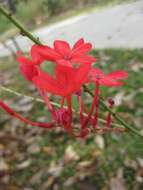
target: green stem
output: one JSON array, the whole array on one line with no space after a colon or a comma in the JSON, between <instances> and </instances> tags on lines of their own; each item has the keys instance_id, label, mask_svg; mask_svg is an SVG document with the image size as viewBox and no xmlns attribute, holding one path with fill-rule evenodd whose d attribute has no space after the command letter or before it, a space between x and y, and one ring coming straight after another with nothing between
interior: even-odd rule
<instances>
[{"instance_id":1,"label":"green stem","mask_svg":"<svg viewBox=\"0 0 143 190\"><path fill-rule=\"evenodd\" d=\"M38 38L34 37L30 32L28 32L22 24L8 11L0 5L0 12L5 16L19 29L22 35L23 34L25 36L26 36L30 39L35 43L41 45L41 43Z\"/></svg>"},{"instance_id":2,"label":"green stem","mask_svg":"<svg viewBox=\"0 0 143 190\"><path fill-rule=\"evenodd\" d=\"M22 94L6 87L0 85L0 92L2 91L10 93L19 97L22 97L30 99L32 101L34 101L40 103L44 103L44 100L40 99L42 98L37 98L27 95ZM50 101L52 105L57 107L58 108L62 107L61 106L60 104ZM99 118L99 121L104 124L106 124L106 120ZM115 123L110 124L114 127L120 127L120 125ZM76 114L80 114L80 113L73 109L72 108L72 112ZM63 108L67 109L67 106L63 106ZM85 116L87 116L87 114L85 113L82 114Z\"/></svg>"},{"instance_id":3,"label":"green stem","mask_svg":"<svg viewBox=\"0 0 143 190\"><path fill-rule=\"evenodd\" d=\"M103 98L100 97L99 101L103 108L104 108L109 112L112 114L112 115L116 120L117 121L126 128L137 135L143 137L143 135L139 133L139 131L135 129L136 128L129 125L123 120L114 112L105 104ZM94 97L94 94L89 90L87 86L84 85L84 91L85 91L93 97Z\"/></svg>"},{"instance_id":4,"label":"green stem","mask_svg":"<svg viewBox=\"0 0 143 190\"><path fill-rule=\"evenodd\" d=\"M26 36L30 39L35 43L41 45L43 44L39 41L39 39L34 37L31 33L27 31L25 27L9 12L4 8L1 5L0 7L0 12L5 16L19 29L22 34ZM102 98L100 98L100 101L99 101L104 108L113 115L114 118L122 125L126 128L133 132L134 133L142 137L143 137L143 135L138 132L135 128L130 126L123 120L115 113L109 108L107 107ZM89 87L84 86L84 90L89 93L92 97L94 96L92 92L87 88Z\"/></svg>"}]
</instances>

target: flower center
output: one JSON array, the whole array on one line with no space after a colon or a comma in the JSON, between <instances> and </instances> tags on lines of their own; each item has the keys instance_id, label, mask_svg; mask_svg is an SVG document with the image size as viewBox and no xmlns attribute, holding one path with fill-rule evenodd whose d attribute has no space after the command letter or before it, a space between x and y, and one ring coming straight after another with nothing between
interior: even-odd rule
<instances>
[{"instance_id":1,"label":"flower center","mask_svg":"<svg viewBox=\"0 0 143 190\"><path fill-rule=\"evenodd\" d=\"M62 125L67 124L68 124L70 120L70 116L68 111L64 108L61 108L57 110L56 113L56 119L59 124L64 124Z\"/></svg>"},{"instance_id":2,"label":"flower center","mask_svg":"<svg viewBox=\"0 0 143 190\"><path fill-rule=\"evenodd\" d=\"M99 79L97 80L101 79L101 78L100 74L96 74L96 79Z\"/></svg>"},{"instance_id":3,"label":"flower center","mask_svg":"<svg viewBox=\"0 0 143 190\"><path fill-rule=\"evenodd\" d=\"M70 60L72 58L68 55L69 54L65 55L62 57L66 60Z\"/></svg>"}]
</instances>

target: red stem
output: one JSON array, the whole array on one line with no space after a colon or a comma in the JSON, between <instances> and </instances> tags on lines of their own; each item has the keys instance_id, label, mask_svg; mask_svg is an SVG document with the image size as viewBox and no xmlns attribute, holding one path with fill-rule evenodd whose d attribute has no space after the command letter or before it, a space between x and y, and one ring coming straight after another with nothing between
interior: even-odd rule
<instances>
[{"instance_id":1,"label":"red stem","mask_svg":"<svg viewBox=\"0 0 143 190\"><path fill-rule=\"evenodd\" d=\"M45 102L45 103L52 114L54 118L56 117L54 108L50 102L48 97L44 91L40 91L40 93L43 98Z\"/></svg>"},{"instance_id":2,"label":"red stem","mask_svg":"<svg viewBox=\"0 0 143 190\"><path fill-rule=\"evenodd\" d=\"M72 120L72 109L71 96L68 96L67 98L67 102L68 110L70 117L68 124L65 124L64 127L66 131L70 134L73 134L73 131L71 126Z\"/></svg>"},{"instance_id":3,"label":"red stem","mask_svg":"<svg viewBox=\"0 0 143 190\"><path fill-rule=\"evenodd\" d=\"M62 97L61 102L61 108L63 108L65 99L65 97Z\"/></svg>"},{"instance_id":4,"label":"red stem","mask_svg":"<svg viewBox=\"0 0 143 190\"><path fill-rule=\"evenodd\" d=\"M91 118L92 113L93 113L95 106L96 104L97 106L97 100L98 102L97 98L98 99L97 97L99 93L99 82L96 82L96 85L94 97L91 107L90 111L85 121L82 126L82 129L85 129L87 125Z\"/></svg>"},{"instance_id":5,"label":"red stem","mask_svg":"<svg viewBox=\"0 0 143 190\"><path fill-rule=\"evenodd\" d=\"M68 111L70 115L70 124L72 120L72 109L71 96L68 96L67 99Z\"/></svg>"},{"instance_id":6,"label":"red stem","mask_svg":"<svg viewBox=\"0 0 143 190\"><path fill-rule=\"evenodd\" d=\"M82 110L83 109L83 105L82 101L81 96L77 96L79 105L80 119L81 125L83 122L83 117L84 119Z\"/></svg>"},{"instance_id":7,"label":"red stem","mask_svg":"<svg viewBox=\"0 0 143 190\"><path fill-rule=\"evenodd\" d=\"M111 123L111 115L112 114L108 113L107 118L107 125L106 123L108 129L109 127L110 129Z\"/></svg>"},{"instance_id":8,"label":"red stem","mask_svg":"<svg viewBox=\"0 0 143 190\"><path fill-rule=\"evenodd\" d=\"M13 110L7 105L2 101L0 99L0 107L3 109L12 116L27 124L34 126L45 128L53 128L54 127L54 123L50 123L36 122L31 121L23 117L19 114L17 113Z\"/></svg>"}]
</instances>

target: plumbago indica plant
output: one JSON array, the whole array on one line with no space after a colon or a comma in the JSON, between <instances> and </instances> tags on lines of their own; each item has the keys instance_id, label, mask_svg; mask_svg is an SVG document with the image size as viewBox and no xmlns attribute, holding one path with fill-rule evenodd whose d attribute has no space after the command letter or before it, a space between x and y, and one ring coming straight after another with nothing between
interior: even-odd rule
<instances>
[{"instance_id":1,"label":"plumbago indica plant","mask_svg":"<svg viewBox=\"0 0 143 190\"><path fill-rule=\"evenodd\" d=\"M31 58L29 59L19 52L16 60L20 63L19 67L21 72L25 79L33 83L33 85L38 89L39 93L44 100L46 105L51 113L51 121L47 123L33 122L23 117L19 114L14 111L0 99L0 106L6 111L13 116L28 124L41 127L48 128L63 127L66 132L76 137L86 137L91 130L105 132L110 130L119 131L123 131L123 128L111 128L111 115L112 114L108 113L106 121L106 126L102 128L98 126L99 98L100 94L100 86L102 85L108 87L117 87L123 85L122 79L127 78L128 74L126 71L120 70L112 72L106 75L97 66L93 67L93 64L97 61L94 57L88 54L91 51L92 47L91 43L86 43L82 37L72 47L65 41L58 40L54 41L54 47L52 48L46 45L33 45L30 52ZM83 90L82 85L94 83L95 89L94 95L89 111L85 106L82 97ZM77 134L74 129L72 108L72 96L76 96L78 101L79 109L79 114L80 128ZM48 95L49 93L53 96L60 96L61 104L60 108L56 109L50 102ZM53 75L47 72L42 69L42 64L46 61L50 61L55 65ZM109 101L109 107L112 108L115 102L111 99ZM67 107L64 107L66 101Z\"/></svg>"},{"instance_id":2,"label":"plumbago indica plant","mask_svg":"<svg viewBox=\"0 0 143 190\"><path fill-rule=\"evenodd\" d=\"M2 14L19 29L20 33L28 38L36 44L31 47L30 58L26 57L20 51L17 55L17 62L19 62L19 66L21 73L25 79L32 83L37 89L42 98L46 105L51 113L51 120L47 123L30 121L30 120L25 118L16 112L1 100L0 101L0 107L14 117L29 125L51 129L62 127L69 134L73 136L82 138L87 137L90 132L106 132L110 131L117 132L123 132L128 130L141 137L143 136L136 128L128 124L119 116L112 109L115 103L111 97L108 101L108 107L101 96L100 86L113 87L118 87L124 84L122 80L126 79L128 76L128 72L121 70L115 71L105 75L102 70L99 69L95 58L89 54L92 49L91 43L87 43L81 37L71 48L67 41L55 40L53 48L43 44L36 38L8 11L0 5L0 13ZM73 117L73 110L75 112L72 107L72 99L73 95L77 98L79 110L78 114L79 118L78 121L79 131L75 130L75 121ZM99 126L98 120L99 106L100 104L108 111L105 122L106 123L104 127ZM53 75L43 69L43 63L46 61L50 61L54 66L54 70ZM92 102L89 109L87 109L84 103L83 96L83 92L87 92L91 97ZM12 93L18 96L26 96L24 95L2 86L0 86L0 90L4 90L10 93ZM54 102L50 103L49 94L53 96L60 97L60 105ZM116 127L112 127L112 116L119 122L120 126L116 124ZM93 92L87 86L92 83L95 88ZM35 100L35 98L31 97L30 98Z\"/></svg>"}]
</instances>

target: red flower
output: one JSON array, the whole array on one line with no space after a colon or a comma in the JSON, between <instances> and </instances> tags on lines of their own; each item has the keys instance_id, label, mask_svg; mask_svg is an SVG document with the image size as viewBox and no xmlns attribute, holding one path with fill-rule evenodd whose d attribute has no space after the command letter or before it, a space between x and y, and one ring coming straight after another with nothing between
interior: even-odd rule
<instances>
[{"instance_id":1,"label":"red flower","mask_svg":"<svg viewBox=\"0 0 143 190\"><path fill-rule=\"evenodd\" d=\"M33 45L30 53L31 57L30 59L22 55L23 54L18 55L17 61L20 63L20 70L26 79L34 83L38 90L40 94L43 98L48 109L51 112L52 122L48 123L34 122L27 119L23 117L19 114L14 111L2 101L0 99L0 107L6 111L11 115L26 123L31 125L36 126L47 128L52 128L56 125L63 126L66 131L74 136L74 131L72 125L72 94L76 95L79 105L79 113L81 125L81 129L79 134L75 135L77 137L85 137L89 132L87 126L90 122L94 129L100 129L98 126L99 100L100 85L108 86L109 87L116 86L120 86L124 83L120 80L127 78L128 74L124 71L116 71L106 75L100 69L96 68L91 68L91 64L95 62L95 58L89 55L88 54L92 47L91 43L85 43L83 39L81 39L76 42L72 48L71 48L69 44L65 41L56 40L54 43L54 48L42 45ZM91 107L88 114L87 111L82 100L81 92L82 94L81 88L83 84L88 82L95 82L95 91L94 96ZM43 71L40 66L45 60L51 61L57 64L56 65L53 76ZM61 96L61 104L60 108L56 109L50 101L48 96L48 92L54 95ZM111 123L111 115L110 112L107 116L107 127L109 131ZM112 107L113 102L110 102L110 110ZM67 108L64 107L66 100ZM80 64L76 68L75 64ZM88 115L84 116L84 111Z\"/></svg>"},{"instance_id":2,"label":"red flower","mask_svg":"<svg viewBox=\"0 0 143 190\"><path fill-rule=\"evenodd\" d=\"M47 73L43 72L44 71L39 70L39 75L34 77L33 80L33 81L35 84L40 90L49 92L53 94L58 95L65 97L69 96L70 95L79 91L81 87L87 80L88 73L90 69L90 63L82 65L78 68L75 68L59 65L56 67L55 72L55 78L51 76Z\"/></svg>"},{"instance_id":3,"label":"red flower","mask_svg":"<svg viewBox=\"0 0 143 190\"><path fill-rule=\"evenodd\" d=\"M22 54L22 52L18 52L17 55L18 58L17 59L18 62L23 63L30 62L35 65L40 65L44 60L44 59L39 53L37 50L37 46L36 48L37 45L33 45L30 52L31 58L32 59L29 59Z\"/></svg>"},{"instance_id":4,"label":"red flower","mask_svg":"<svg viewBox=\"0 0 143 190\"><path fill-rule=\"evenodd\" d=\"M17 61L21 62L20 66L20 70L23 75L27 80L32 81L33 77L38 75L38 67L35 65L34 65L32 61L27 61L29 60L24 61L24 62L20 60L22 58L18 58L20 59Z\"/></svg>"},{"instance_id":5,"label":"red flower","mask_svg":"<svg viewBox=\"0 0 143 190\"><path fill-rule=\"evenodd\" d=\"M115 86L119 86L123 85L123 82L119 81L128 77L128 73L124 71L120 70L112 72L109 74L105 75L100 69L96 68L92 68L90 71L89 76L89 81L92 82L96 82L94 83L98 82L100 86L101 85L102 85L110 87Z\"/></svg>"},{"instance_id":6,"label":"red flower","mask_svg":"<svg viewBox=\"0 0 143 190\"><path fill-rule=\"evenodd\" d=\"M27 80L32 81L32 79L33 77L38 75L38 65L39 65L43 62L43 58L39 55L34 46L31 49L31 59L26 58L28 57L23 56L21 52L18 52L17 60L20 64L20 70L23 75Z\"/></svg>"},{"instance_id":7,"label":"red flower","mask_svg":"<svg viewBox=\"0 0 143 190\"><path fill-rule=\"evenodd\" d=\"M77 41L71 49L70 45L65 41L57 40L54 42L54 47L53 49L47 46L33 45L34 51L39 52L39 55L44 57L45 59L49 61L53 61L60 64L70 66L73 64L78 63L80 64L84 63L88 63L88 62L92 63L96 61L96 59L92 56L86 54L91 50L92 46L90 43L85 43L83 39L81 39Z\"/></svg>"},{"instance_id":8,"label":"red flower","mask_svg":"<svg viewBox=\"0 0 143 190\"><path fill-rule=\"evenodd\" d=\"M120 86L124 84L120 80L127 78L128 74L127 72L119 70L120 71L115 71L110 73L110 74L105 75L100 69L96 68L91 68L91 69L89 73L88 82L94 82L96 87L95 90L94 98L92 103L90 111L86 120L85 119L85 124L83 126L84 129L85 127L90 120L91 118L92 112L93 114L95 107L96 109L94 116L94 119L92 124L94 128L96 127L97 129L98 125L98 121L99 103L99 91L100 85L102 85L110 87L115 86Z\"/></svg>"}]
</instances>

